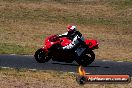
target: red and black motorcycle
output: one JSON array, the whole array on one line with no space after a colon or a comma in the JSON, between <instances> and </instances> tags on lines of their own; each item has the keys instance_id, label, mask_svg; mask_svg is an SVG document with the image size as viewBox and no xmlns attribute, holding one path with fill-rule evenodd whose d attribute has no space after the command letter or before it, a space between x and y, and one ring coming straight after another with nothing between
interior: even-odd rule
<instances>
[{"instance_id":1,"label":"red and black motorcycle","mask_svg":"<svg viewBox=\"0 0 132 88\"><path fill-rule=\"evenodd\" d=\"M95 59L95 55L93 51L94 49L98 49L98 42L95 40L90 40L86 39L84 42L79 44L74 48L70 50L63 50L58 48L64 46L65 46L69 44L70 42L71 44L71 40L66 37L59 38L58 35L54 35L50 36L46 38L44 43L44 47L41 48L36 51L34 56L37 62L42 63L48 62L51 58L54 61L62 62L71 63L74 61L76 61L79 65L86 66L92 63Z\"/></svg>"}]
</instances>

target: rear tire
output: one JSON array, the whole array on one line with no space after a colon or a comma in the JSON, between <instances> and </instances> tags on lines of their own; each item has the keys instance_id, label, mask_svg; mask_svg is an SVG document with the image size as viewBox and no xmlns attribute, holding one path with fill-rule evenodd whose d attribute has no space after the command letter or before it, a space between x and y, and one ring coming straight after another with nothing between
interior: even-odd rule
<instances>
[{"instance_id":1,"label":"rear tire","mask_svg":"<svg viewBox=\"0 0 132 88\"><path fill-rule=\"evenodd\" d=\"M82 54L77 60L76 58L76 62L80 65L84 66L85 67L92 63L95 59L95 55L93 51L91 50L87 50L89 51L85 51L84 54Z\"/></svg>"},{"instance_id":2,"label":"rear tire","mask_svg":"<svg viewBox=\"0 0 132 88\"><path fill-rule=\"evenodd\" d=\"M50 58L48 56L47 54L46 56L46 52L41 48L36 51L34 56L36 61L40 63L44 63L50 60Z\"/></svg>"}]
</instances>

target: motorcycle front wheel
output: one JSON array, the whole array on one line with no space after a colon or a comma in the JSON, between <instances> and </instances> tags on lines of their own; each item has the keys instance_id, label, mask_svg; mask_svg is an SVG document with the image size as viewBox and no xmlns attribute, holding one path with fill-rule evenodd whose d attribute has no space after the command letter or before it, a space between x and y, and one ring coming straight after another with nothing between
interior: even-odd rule
<instances>
[{"instance_id":1,"label":"motorcycle front wheel","mask_svg":"<svg viewBox=\"0 0 132 88\"><path fill-rule=\"evenodd\" d=\"M95 55L93 51L91 50L87 50L89 51L85 51L84 54L82 54L77 60L76 58L76 62L80 65L85 67L92 63L95 59Z\"/></svg>"},{"instance_id":2,"label":"motorcycle front wheel","mask_svg":"<svg viewBox=\"0 0 132 88\"><path fill-rule=\"evenodd\" d=\"M50 60L50 58L48 56L47 54L46 56L46 52L41 48L36 51L34 56L36 61L40 63L44 63Z\"/></svg>"}]
</instances>

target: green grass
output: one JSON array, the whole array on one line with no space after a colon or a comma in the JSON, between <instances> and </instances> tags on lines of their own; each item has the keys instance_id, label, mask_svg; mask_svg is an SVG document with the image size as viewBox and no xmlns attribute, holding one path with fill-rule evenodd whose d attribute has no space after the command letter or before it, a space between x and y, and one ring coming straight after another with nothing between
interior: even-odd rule
<instances>
[{"instance_id":1,"label":"green grass","mask_svg":"<svg viewBox=\"0 0 132 88\"><path fill-rule=\"evenodd\" d=\"M103 0L109 3L111 5L124 6L131 6L132 5L132 1L130 0Z\"/></svg>"},{"instance_id":2,"label":"green grass","mask_svg":"<svg viewBox=\"0 0 132 88\"><path fill-rule=\"evenodd\" d=\"M34 54L35 50L35 47L28 46L24 46L13 44L0 43L0 53L3 54L23 54L21 55L26 54Z\"/></svg>"},{"instance_id":3,"label":"green grass","mask_svg":"<svg viewBox=\"0 0 132 88\"><path fill-rule=\"evenodd\" d=\"M35 3L44 1L46 0L3 0L6 2L15 3L13 2L20 3Z\"/></svg>"}]
</instances>

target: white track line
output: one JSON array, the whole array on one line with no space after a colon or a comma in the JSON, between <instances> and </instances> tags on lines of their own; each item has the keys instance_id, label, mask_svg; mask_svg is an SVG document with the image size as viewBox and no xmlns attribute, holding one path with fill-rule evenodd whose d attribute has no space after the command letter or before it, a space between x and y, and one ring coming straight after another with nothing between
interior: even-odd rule
<instances>
[{"instance_id":1,"label":"white track line","mask_svg":"<svg viewBox=\"0 0 132 88\"><path fill-rule=\"evenodd\" d=\"M15 56L17 54L11 54L9 55Z\"/></svg>"},{"instance_id":2,"label":"white track line","mask_svg":"<svg viewBox=\"0 0 132 88\"><path fill-rule=\"evenodd\" d=\"M118 61L116 62L121 62L122 63L124 61Z\"/></svg>"},{"instance_id":3,"label":"white track line","mask_svg":"<svg viewBox=\"0 0 132 88\"><path fill-rule=\"evenodd\" d=\"M113 62L123 63L125 61L115 61ZM110 60L101 60L104 62L108 62L112 60Z\"/></svg>"},{"instance_id":4,"label":"white track line","mask_svg":"<svg viewBox=\"0 0 132 88\"><path fill-rule=\"evenodd\" d=\"M101 60L104 62L111 61L109 60Z\"/></svg>"},{"instance_id":5,"label":"white track line","mask_svg":"<svg viewBox=\"0 0 132 88\"><path fill-rule=\"evenodd\" d=\"M8 69L11 67L0 67L5 69L9 68Z\"/></svg>"},{"instance_id":6,"label":"white track line","mask_svg":"<svg viewBox=\"0 0 132 88\"><path fill-rule=\"evenodd\" d=\"M28 69L31 71L37 71L37 69Z\"/></svg>"}]
</instances>

